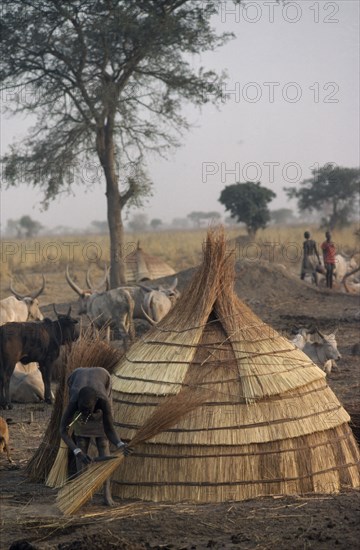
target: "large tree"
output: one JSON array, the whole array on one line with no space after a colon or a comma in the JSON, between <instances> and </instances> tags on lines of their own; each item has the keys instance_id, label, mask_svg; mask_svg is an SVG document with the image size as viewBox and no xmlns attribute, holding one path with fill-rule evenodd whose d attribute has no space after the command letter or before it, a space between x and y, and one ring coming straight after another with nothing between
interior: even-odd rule
<instances>
[{"instance_id":1,"label":"large tree","mask_svg":"<svg viewBox=\"0 0 360 550\"><path fill-rule=\"evenodd\" d=\"M326 215L321 219L321 225L332 229L346 225L350 222L352 215L359 210L360 190L360 168L348 168L327 164L322 167L312 170L312 177L301 182L300 188L294 187L284 188L289 198L296 198L299 210L302 212L309 211L319 211Z\"/></svg>"},{"instance_id":2,"label":"large tree","mask_svg":"<svg viewBox=\"0 0 360 550\"><path fill-rule=\"evenodd\" d=\"M221 5L221 0L53 0L2 0L2 65L0 71L5 106L12 113L35 113L38 120L27 138L3 157L5 179L10 186L23 181L43 188L45 206L62 191L81 180L90 185L104 178L106 190L107 212L110 235L111 287L117 286L126 280L123 260L124 242L122 211L150 190L144 160L145 151L166 152L167 148L178 144L180 136L190 126L181 112L182 99L198 106L220 97L224 77L193 63L194 55L224 44L232 35L228 33L217 34L211 24L211 17ZM93 164L94 158L98 159L99 167Z\"/></svg>"},{"instance_id":3,"label":"large tree","mask_svg":"<svg viewBox=\"0 0 360 550\"><path fill-rule=\"evenodd\" d=\"M231 214L231 216L239 222L245 223L248 234L250 237L254 238L258 229L266 227L270 219L270 212L267 205L277 196L272 190L261 186L260 182L246 182L244 183L238 183L227 186L222 190L219 200Z\"/></svg>"}]
</instances>

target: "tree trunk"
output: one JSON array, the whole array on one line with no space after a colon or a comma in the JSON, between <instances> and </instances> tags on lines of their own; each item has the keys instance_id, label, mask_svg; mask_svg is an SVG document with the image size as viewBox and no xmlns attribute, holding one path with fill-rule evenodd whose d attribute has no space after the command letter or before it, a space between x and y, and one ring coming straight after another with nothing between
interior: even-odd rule
<instances>
[{"instance_id":1,"label":"tree trunk","mask_svg":"<svg viewBox=\"0 0 360 550\"><path fill-rule=\"evenodd\" d=\"M126 283L126 278L124 258L124 229L122 219L122 207L120 194L117 182L112 179L107 177L106 182L107 212L107 216L109 228L110 242L110 287L115 288Z\"/></svg>"},{"instance_id":2,"label":"tree trunk","mask_svg":"<svg viewBox=\"0 0 360 550\"><path fill-rule=\"evenodd\" d=\"M249 226L246 226L247 231L249 239L254 240L255 240L256 232L256 231L253 227Z\"/></svg>"},{"instance_id":3,"label":"tree trunk","mask_svg":"<svg viewBox=\"0 0 360 550\"><path fill-rule=\"evenodd\" d=\"M126 275L124 259L124 229L122 219L122 210L123 206L120 191L118 185L118 178L115 168L115 162L113 134L108 125L99 130L97 136L97 150L100 161L104 171L106 182L107 211L110 239L110 288L115 288L126 283Z\"/></svg>"}]
</instances>

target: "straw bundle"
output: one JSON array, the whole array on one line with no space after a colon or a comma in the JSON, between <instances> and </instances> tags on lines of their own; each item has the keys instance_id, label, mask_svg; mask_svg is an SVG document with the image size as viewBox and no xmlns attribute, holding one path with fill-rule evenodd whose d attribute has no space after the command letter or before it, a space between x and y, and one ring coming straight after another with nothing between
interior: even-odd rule
<instances>
[{"instance_id":1,"label":"straw bundle","mask_svg":"<svg viewBox=\"0 0 360 550\"><path fill-rule=\"evenodd\" d=\"M41 444L27 465L25 471L32 481L44 482L52 471L49 483L54 487L66 480L67 462L68 454L66 446L60 444L61 440L59 431L62 414L68 403L68 387L66 382L71 372L77 368L96 366L105 368L111 373L122 356L122 352L113 348L103 340L104 335L101 330L96 337L88 331L68 349L64 355L64 366L55 398L52 414ZM55 470L51 471L56 462ZM51 484L56 482L55 486Z\"/></svg>"},{"instance_id":2,"label":"straw bundle","mask_svg":"<svg viewBox=\"0 0 360 550\"><path fill-rule=\"evenodd\" d=\"M189 501L208 502L245 499L263 495L304 493L313 491L333 492L345 487L360 486L359 451L348 424L350 417L326 383L325 374L310 359L272 328L259 319L234 293L234 255L226 250L225 234L211 230L208 234L202 264L187 289L169 314L124 356L113 374L115 422L123 439L132 440L151 413L169 397L183 391L185 387L203 388L210 397L194 411L181 419L175 427L163 431L138 447L131 461L125 461L113 478L113 493L119 497L158 501ZM257 284L261 295L261 280Z\"/></svg>"},{"instance_id":3,"label":"straw bundle","mask_svg":"<svg viewBox=\"0 0 360 550\"><path fill-rule=\"evenodd\" d=\"M206 400L207 396L205 392L191 388L181 392L175 396L173 396L160 405L139 430L129 444L132 449L144 442L151 439L158 434L176 424L184 416L201 405ZM120 450L113 454L118 456L109 462L98 463L91 465L81 476L70 482L58 493L57 502L60 509L65 515L69 515L73 514L84 504L91 498L94 493L112 474L119 466L125 457Z\"/></svg>"},{"instance_id":4,"label":"straw bundle","mask_svg":"<svg viewBox=\"0 0 360 550\"><path fill-rule=\"evenodd\" d=\"M45 484L50 487L57 488L62 487L68 478L68 463L69 449L63 440L60 440L60 445L55 460L47 478Z\"/></svg>"},{"instance_id":5,"label":"straw bundle","mask_svg":"<svg viewBox=\"0 0 360 550\"><path fill-rule=\"evenodd\" d=\"M51 416L42 441L40 445L26 466L25 471L28 477L33 481L40 482L44 482L52 467L55 460L60 440L59 428L60 424L60 420L63 408L63 403L66 398L67 389L66 382L67 377L70 372L69 368L68 359L69 349L64 355L63 371L60 376L60 381L55 395L55 399Z\"/></svg>"}]
</instances>

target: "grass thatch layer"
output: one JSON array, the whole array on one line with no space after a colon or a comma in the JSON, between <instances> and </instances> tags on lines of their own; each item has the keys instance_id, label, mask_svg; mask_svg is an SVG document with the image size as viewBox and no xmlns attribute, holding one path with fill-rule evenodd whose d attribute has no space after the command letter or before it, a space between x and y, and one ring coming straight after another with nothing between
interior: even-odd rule
<instances>
[{"instance_id":1,"label":"grass thatch layer","mask_svg":"<svg viewBox=\"0 0 360 550\"><path fill-rule=\"evenodd\" d=\"M272 443L271 447L266 444L257 444L237 446L169 446L157 444L147 444L140 447L131 459L123 462L114 477L114 493L121 498L138 498L155 501L192 501L205 502L210 501L241 500L258 496L281 494L302 494L310 492L332 493L346 487L359 486L359 462L360 458L349 427L345 424L340 427L316 434Z\"/></svg>"},{"instance_id":2,"label":"grass thatch layer","mask_svg":"<svg viewBox=\"0 0 360 550\"><path fill-rule=\"evenodd\" d=\"M322 371L310 362L311 369L316 375L315 382L310 377L310 383L305 383L308 379L304 374L301 380L302 385L295 390L279 394L270 398L263 398L255 403L248 404L244 391L244 376L239 370L239 363L234 356L233 348L227 339L218 320L202 332L203 337L195 351L194 359L187 368L184 386L202 388L207 390L209 394L208 402L191 415L186 416L176 428L158 435L155 441L172 445L181 444L219 445L270 442L277 439L286 439L291 436L296 437L328 429L349 421L349 417L330 388L326 385ZM161 399L147 394L154 384L146 379L141 382L147 386L148 392L143 395L136 395L123 391L115 393L114 416L117 420L120 432L124 438L131 439L135 430L143 424ZM271 376L274 371L274 356L269 357L267 367ZM290 368L290 374L284 368L284 379L295 375ZM168 377L173 372L173 368L168 368ZM143 364L142 369L147 372Z\"/></svg>"},{"instance_id":3,"label":"grass thatch layer","mask_svg":"<svg viewBox=\"0 0 360 550\"><path fill-rule=\"evenodd\" d=\"M349 416L327 384L324 373L303 354L273 329L261 321L233 292L234 274L233 257L227 253L224 234L209 232L202 265L174 308L159 325L147 334L145 339L131 348L114 373L115 419L122 438L132 439L136 431L167 397L188 388L205 390L208 394L207 401L169 429L162 431L138 450L136 456L123 463L115 475L115 493L121 497L159 501L170 500L217 501L248 498L265 494L302 493L313 491L333 492L343 487L359 487L359 451L348 425Z\"/></svg>"}]
</instances>

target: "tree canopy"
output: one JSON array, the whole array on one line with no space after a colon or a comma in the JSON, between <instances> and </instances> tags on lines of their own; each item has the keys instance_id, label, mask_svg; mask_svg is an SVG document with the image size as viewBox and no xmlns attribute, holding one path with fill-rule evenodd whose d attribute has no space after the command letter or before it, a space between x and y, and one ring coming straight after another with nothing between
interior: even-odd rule
<instances>
[{"instance_id":1,"label":"tree canopy","mask_svg":"<svg viewBox=\"0 0 360 550\"><path fill-rule=\"evenodd\" d=\"M196 227L200 227L203 221L219 221L221 217L220 213L219 213L215 211L206 212L198 211L193 211L187 215L187 217Z\"/></svg>"},{"instance_id":2,"label":"tree canopy","mask_svg":"<svg viewBox=\"0 0 360 550\"><path fill-rule=\"evenodd\" d=\"M11 186L24 182L43 188L45 206L62 191L71 189L74 183L83 183L88 186L105 181L108 223L110 232L111 287L125 281L122 209L131 204L138 205L141 197L149 193L150 183L146 173L145 153L150 152L165 154L169 147L178 145L183 132L190 127L181 110L183 100L199 106L221 97L221 87L224 77L193 62L194 56L223 45L232 35L228 33L217 34L211 24L211 18L221 4L220 0L90 0L2 0L2 33L0 78L3 84L4 105L10 113L34 113L38 120L26 139L12 147L9 153L3 157L5 181Z\"/></svg>"},{"instance_id":3,"label":"tree canopy","mask_svg":"<svg viewBox=\"0 0 360 550\"><path fill-rule=\"evenodd\" d=\"M11 234L15 234L18 239L23 237L30 238L37 236L40 231L44 228L42 224L38 221L34 220L28 215L23 215L20 219L16 220L9 219L7 223L7 231Z\"/></svg>"},{"instance_id":4,"label":"tree canopy","mask_svg":"<svg viewBox=\"0 0 360 550\"><path fill-rule=\"evenodd\" d=\"M249 236L254 237L258 229L265 228L270 219L270 212L267 205L277 196L272 190L261 186L260 182L246 182L244 183L238 183L227 186L222 190L219 200L219 202L225 206L225 209L231 213L231 217L236 218L238 222L243 222L246 226Z\"/></svg>"},{"instance_id":5,"label":"tree canopy","mask_svg":"<svg viewBox=\"0 0 360 550\"><path fill-rule=\"evenodd\" d=\"M279 208L281 209L272 210L270 211L271 221L276 224L282 224L286 225L287 224L295 221L296 219L292 210L288 208Z\"/></svg>"},{"instance_id":6,"label":"tree canopy","mask_svg":"<svg viewBox=\"0 0 360 550\"><path fill-rule=\"evenodd\" d=\"M321 219L321 226L331 229L349 224L351 220L352 215L359 210L360 192L360 168L348 168L327 164L322 167L312 170L312 177L301 182L299 188L296 187L284 188L289 198L296 198L299 210L302 212L307 211L319 211L326 215Z\"/></svg>"}]
</instances>

